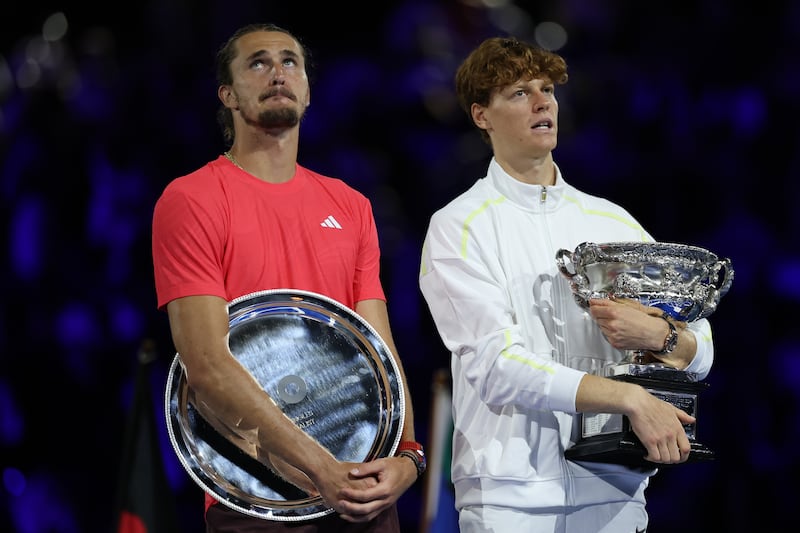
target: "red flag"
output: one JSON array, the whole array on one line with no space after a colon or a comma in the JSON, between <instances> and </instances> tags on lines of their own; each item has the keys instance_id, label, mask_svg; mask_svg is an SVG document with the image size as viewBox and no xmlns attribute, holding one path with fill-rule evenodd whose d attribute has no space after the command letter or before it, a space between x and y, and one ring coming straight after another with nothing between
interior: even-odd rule
<instances>
[{"instance_id":1,"label":"red flag","mask_svg":"<svg viewBox=\"0 0 800 533\"><path fill-rule=\"evenodd\" d=\"M145 340L139 352L133 404L127 423L117 495L118 500L116 533L175 533L179 531L175 506L175 500L168 483L158 443L158 433L152 398L152 389L150 381L150 365L157 357L153 343Z\"/></svg>"}]
</instances>

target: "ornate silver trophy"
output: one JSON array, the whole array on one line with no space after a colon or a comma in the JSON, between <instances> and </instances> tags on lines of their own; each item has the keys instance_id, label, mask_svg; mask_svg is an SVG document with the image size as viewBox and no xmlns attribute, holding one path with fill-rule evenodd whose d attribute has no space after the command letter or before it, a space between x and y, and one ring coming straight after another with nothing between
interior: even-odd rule
<instances>
[{"instance_id":1,"label":"ornate silver trophy","mask_svg":"<svg viewBox=\"0 0 800 533\"><path fill-rule=\"evenodd\" d=\"M720 300L730 289L734 273L729 259L722 259L705 249L681 244L652 242L614 242L597 244L584 242L573 251L562 249L556 253L556 263L561 274L569 280L576 302L586 309L591 298L630 298L661 311L664 317L689 322L705 318L715 311ZM645 460L646 451L630 427L627 417L618 414L598 413L584 413L581 417L582 434L577 443L564 454L570 459L624 464L651 468L654 464ZM609 364L602 369L602 376L639 384L653 394L697 418L699 393L708 386L694 373L678 370L660 363L646 362L641 351L629 350L622 361ZM714 452L696 440L696 422L683 426L691 444L689 461L714 458Z\"/></svg>"}]
</instances>

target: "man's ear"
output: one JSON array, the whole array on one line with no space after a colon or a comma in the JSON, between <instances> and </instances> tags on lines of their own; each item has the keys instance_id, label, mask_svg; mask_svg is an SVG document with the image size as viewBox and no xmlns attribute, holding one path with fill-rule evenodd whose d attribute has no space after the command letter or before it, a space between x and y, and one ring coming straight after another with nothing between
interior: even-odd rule
<instances>
[{"instance_id":1,"label":"man's ear","mask_svg":"<svg viewBox=\"0 0 800 533\"><path fill-rule=\"evenodd\" d=\"M477 103L473 103L470 108L471 112L472 119L476 126L481 129L485 130L489 130L489 124L488 120L485 115L485 108Z\"/></svg>"},{"instance_id":2,"label":"man's ear","mask_svg":"<svg viewBox=\"0 0 800 533\"><path fill-rule=\"evenodd\" d=\"M238 106L238 99L234 93L229 85L220 85L218 88L218 97L224 106L230 109L236 109Z\"/></svg>"}]
</instances>

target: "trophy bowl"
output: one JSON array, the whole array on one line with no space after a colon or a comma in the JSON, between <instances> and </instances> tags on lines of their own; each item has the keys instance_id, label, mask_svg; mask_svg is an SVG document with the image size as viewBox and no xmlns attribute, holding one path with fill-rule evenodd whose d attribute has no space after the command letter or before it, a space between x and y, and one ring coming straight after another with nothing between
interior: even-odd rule
<instances>
[{"instance_id":1,"label":"trophy bowl","mask_svg":"<svg viewBox=\"0 0 800 533\"><path fill-rule=\"evenodd\" d=\"M729 259L721 258L704 248L674 243L646 242L612 242L599 244L586 242L581 244L573 251L562 249L557 252L556 260L559 270L570 282L575 298L579 305L587 308L589 299L621 297L636 299L645 305L658 308L678 320L689 322L707 317L715 311L720 300L728 291L733 281L733 270Z\"/></svg>"},{"instance_id":2,"label":"trophy bowl","mask_svg":"<svg viewBox=\"0 0 800 533\"><path fill-rule=\"evenodd\" d=\"M556 254L557 269L569 281L576 303L587 309L591 298L623 298L634 299L647 306L661 310L664 315L686 323L709 317L716 309L720 300L730 290L734 273L729 259L721 258L704 248L674 243L650 242L621 242L597 243L583 242L573 251L561 249ZM645 450L633 432L626 417L618 414L598 413L582 413L581 418L581 435L576 445L566 451L568 459L618 463L639 467L653 466L644 459ZM639 384L652 394L697 418L698 396L707 384L699 382L695 373L675 369L659 362L643 363L643 352L629 349L624 360L606 365L601 371L606 377ZM696 440L696 422L683 426L692 446L689 460L712 459L715 453Z\"/></svg>"}]
</instances>

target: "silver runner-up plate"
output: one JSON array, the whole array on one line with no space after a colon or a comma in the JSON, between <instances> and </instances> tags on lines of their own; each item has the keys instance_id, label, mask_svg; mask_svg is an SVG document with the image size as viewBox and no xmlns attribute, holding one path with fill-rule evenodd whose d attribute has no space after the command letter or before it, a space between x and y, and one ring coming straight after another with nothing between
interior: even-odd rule
<instances>
[{"instance_id":1,"label":"silver runner-up plate","mask_svg":"<svg viewBox=\"0 0 800 533\"><path fill-rule=\"evenodd\" d=\"M362 462L393 455L401 438L405 400L401 374L390 350L378 334L362 317L333 299L307 291L281 289L256 292L233 300L228 306L230 327L229 344L231 351L288 417L341 461ZM251 516L274 521L300 521L313 519L332 513L319 496L311 496L285 479L256 451L254 445L213 423L212 416L203 416L192 402L180 354L176 354L168 374L165 398L166 418L169 437L181 463L193 480L210 495L232 509Z\"/></svg>"}]
</instances>

